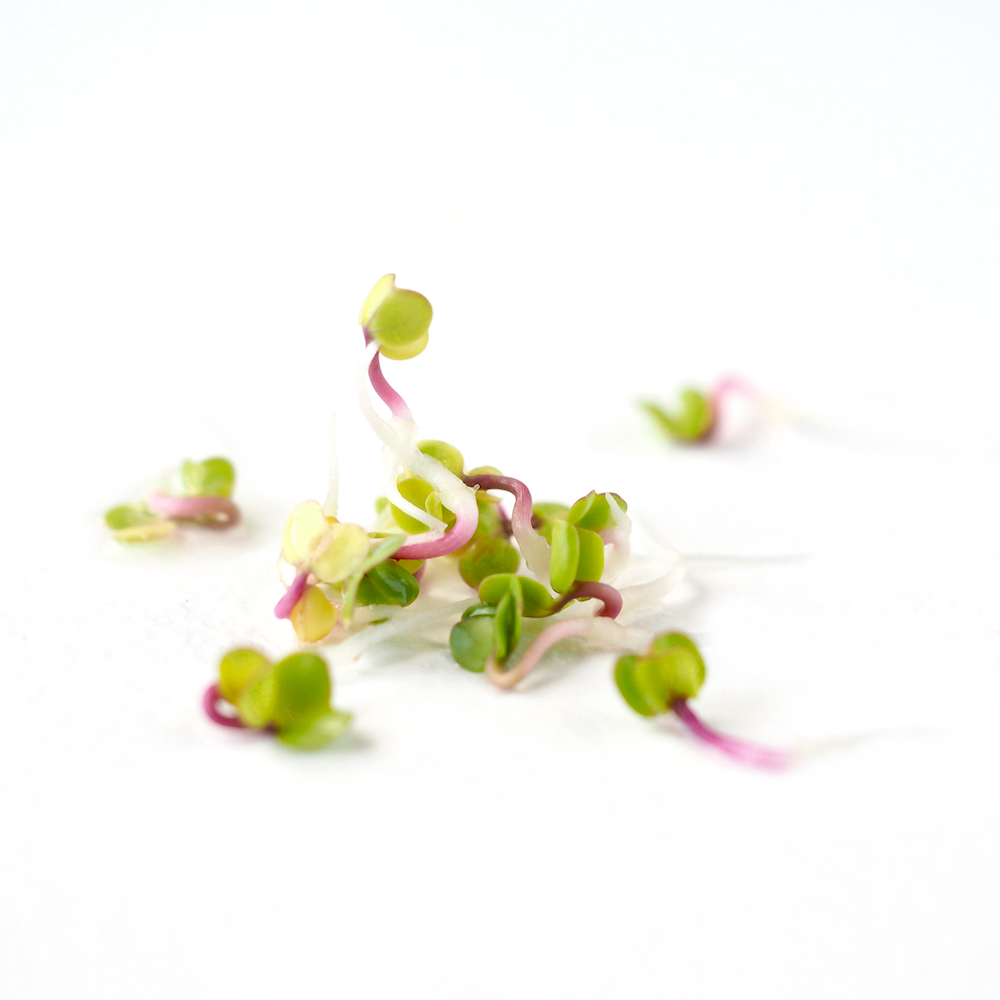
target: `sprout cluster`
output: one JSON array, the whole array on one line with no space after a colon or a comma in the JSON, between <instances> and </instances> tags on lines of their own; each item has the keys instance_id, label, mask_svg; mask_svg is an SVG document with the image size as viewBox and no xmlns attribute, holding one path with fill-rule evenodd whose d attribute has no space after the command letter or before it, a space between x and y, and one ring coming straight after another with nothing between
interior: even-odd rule
<instances>
[{"instance_id":1,"label":"sprout cluster","mask_svg":"<svg viewBox=\"0 0 1000 1000\"><path fill-rule=\"evenodd\" d=\"M145 502L114 507L105 513L105 522L118 541L131 544L161 540L172 534L178 523L188 523L211 528L225 528L235 525L240 519L240 511L231 499L236 474L231 463L224 458L214 457L200 462L186 461L182 464L179 475L181 495L153 492Z\"/></svg>"},{"instance_id":2,"label":"sprout cluster","mask_svg":"<svg viewBox=\"0 0 1000 1000\"><path fill-rule=\"evenodd\" d=\"M556 643L571 637L604 648L635 649L637 632L617 623L629 594L613 585L629 561L631 525L626 502L616 493L591 490L571 504L535 503L526 484L491 466L468 467L461 450L444 441L420 439L409 407L384 376L380 361L413 359L428 346L432 307L421 293L398 288L391 273L375 283L359 314L366 347L358 385L360 407L383 446L383 494L376 502L377 519L371 528L337 519L335 487L325 505L306 499L291 512L280 541L285 590L273 613L289 621L300 643L338 642L363 630L415 631L429 617L409 608L417 602L430 607L438 594L461 591L466 600L445 606L441 614L452 619L448 646L457 665L507 690L521 683ZM219 723L274 731L283 742L303 749L323 745L344 730L350 718L329 707L330 681L325 662L313 653L296 653L273 666L260 653L243 649L228 654L220 664L219 681L206 692L206 711ZM653 640L646 653L624 656L614 674L625 703L643 716L672 710L685 720L704 677L704 665L691 639L674 633ZM676 426L692 440L712 424L712 411L702 398L692 393ZM662 592L670 587L666 577L632 590ZM372 390L389 411L387 419L379 413L370 395ZM497 493L514 498L509 514ZM697 727L689 724L690 731L712 743ZM227 702L236 715L219 712Z\"/></svg>"}]
</instances>

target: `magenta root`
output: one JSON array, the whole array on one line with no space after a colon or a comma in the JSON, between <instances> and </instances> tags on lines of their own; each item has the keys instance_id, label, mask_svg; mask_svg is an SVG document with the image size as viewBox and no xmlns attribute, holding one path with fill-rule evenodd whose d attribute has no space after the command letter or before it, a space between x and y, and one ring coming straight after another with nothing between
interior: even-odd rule
<instances>
[{"instance_id":1,"label":"magenta root","mask_svg":"<svg viewBox=\"0 0 1000 1000\"><path fill-rule=\"evenodd\" d=\"M739 762L764 769L777 770L785 768L789 763L789 756L787 752L732 738L721 734L709 728L693 712L686 699L680 698L672 703L671 708L692 734L701 741L721 751Z\"/></svg>"},{"instance_id":2,"label":"magenta root","mask_svg":"<svg viewBox=\"0 0 1000 1000\"><path fill-rule=\"evenodd\" d=\"M598 582L580 582L562 596L553 607L552 614L557 613L572 601L582 598L593 598L599 600L603 603L602 609L597 613L596 617L616 618L621 611L623 603L621 593L611 585Z\"/></svg>"},{"instance_id":3,"label":"magenta root","mask_svg":"<svg viewBox=\"0 0 1000 1000\"><path fill-rule=\"evenodd\" d=\"M234 728L248 728L238 717L221 714L218 709L218 704L221 699L217 684L213 684L205 690L202 702L205 713L215 723L222 726Z\"/></svg>"},{"instance_id":4,"label":"magenta root","mask_svg":"<svg viewBox=\"0 0 1000 1000\"><path fill-rule=\"evenodd\" d=\"M155 492L148 500L147 505L152 512L169 519L197 521L205 526L219 528L232 526L240 521L240 511L232 501L224 497L177 497Z\"/></svg>"},{"instance_id":5,"label":"magenta root","mask_svg":"<svg viewBox=\"0 0 1000 1000\"><path fill-rule=\"evenodd\" d=\"M274 613L277 618L289 618L295 606L301 598L306 588L309 572L305 571L298 574L295 578L283 597L279 600L274 609Z\"/></svg>"}]
</instances>

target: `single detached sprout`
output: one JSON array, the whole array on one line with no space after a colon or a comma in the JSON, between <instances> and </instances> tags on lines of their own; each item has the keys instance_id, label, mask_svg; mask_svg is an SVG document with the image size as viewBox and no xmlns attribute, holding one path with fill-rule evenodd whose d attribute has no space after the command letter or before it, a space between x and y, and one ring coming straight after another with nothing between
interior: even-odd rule
<instances>
[{"instance_id":1,"label":"single detached sprout","mask_svg":"<svg viewBox=\"0 0 1000 1000\"><path fill-rule=\"evenodd\" d=\"M304 652L293 654L274 664L254 649L240 648L227 653L220 662L218 682L207 689L202 704L210 719L220 725L274 732L281 742L297 749L310 750L326 746L344 732L352 720L351 715L331 706L332 683L326 662L314 653ZM234 710L231 714L220 711L220 704L227 704Z\"/></svg>"},{"instance_id":2,"label":"single detached sprout","mask_svg":"<svg viewBox=\"0 0 1000 1000\"><path fill-rule=\"evenodd\" d=\"M656 402L645 400L639 403L640 408L650 416L659 430L673 441L683 444L706 444L718 440L724 416L726 399L734 395L742 395L757 403L759 395L758 390L744 379L736 376L725 376L707 393L689 386L681 391L679 406L673 410L667 410Z\"/></svg>"},{"instance_id":3,"label":"single detached sprout","mask_svg":"<svg viewBox=\"0 0 1000 1000\"><path fill-rule=\"evenodd\" d=\"M712 730L696 716L689 703L698 693L705 680L705 666L698 648L688 637L680 633L667 633L655 639L644 655L626 655L617 661L614 674L617 687L628 705L638 714L649 717L673 711L696 738L741 762L763 768L778 769L788 765L788 756L785 752L729 737Z\"/></svg>"},{"instance_id":4,"label":"single detached sprout","mask_svg":"<svg viewBox=\"0 0 1000 1000\"><path fill-rule=\"evenodd\" d=\"M105 522L113 531L117 540L128 543L155 541L166 537L172 533L178 521L213 528L231 527L240 521L240 511L231 499L235 476L233 465L224 458L214 457L201 462L185 461L179 471L183 495L176 495L154 492L146 502L112 508L105 514Z\"/></svg>"}]
</instances>

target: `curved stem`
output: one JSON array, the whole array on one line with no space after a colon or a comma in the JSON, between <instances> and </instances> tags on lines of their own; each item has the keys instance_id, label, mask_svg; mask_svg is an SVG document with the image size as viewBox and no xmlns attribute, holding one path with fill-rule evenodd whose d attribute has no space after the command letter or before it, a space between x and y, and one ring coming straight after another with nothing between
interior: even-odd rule
<instances>
[{"instance_id":1,"label":"curved stem","mask_svg":"<svg viewBox=\"0 0 1000 1000\"><path fill-rule=\"evenodd\" d=\"M456 551L469 541L474 534L479 522L479 510L474 491L436 459L419 451L412 443L403 439L392 425L379 416L368 394L366 380L362 374L358 382L358 400L366 420L385 445L407 469L430 485L437 493L443 506L455 513L456 521L452 528L444 534L429 539L416 535L394 554L399 558L433 558ZM378 346L374 343L368 346L372 353Z\"/></svg>"},{"instance_id":2,"label":"curved stem","mask_svg":"<svg viewBox=\"0 0 1000 1000\"><path fill-rule=\"evenodd\" d=\"M552 614L558 613L571 601L583 598L594 598L600 600L603 605L596 617L616 618L621 611L623 602L621 593L616 589L608 584L597 582L577 582L571 590L562 595L553 607Z\"/></svg>"},{"instance_id":3,"label":"curved stem","mask_svg":"<svg viewBox=\"0 0 1000 1000\"><path fill-rule=\"evenodd\" d=\"M778 770L786 767L789 762L789 756L787 752L736 739L719 733L706 726L693 712L686 699L680 698L672 703L671 708L693 735L705 743L712 746L742 763L766 769Z\"/></svg>"},{"instance_id":4,"label":"curved stem","mask_svg":"<svg viewBox=\"0 0 1000 1000\"><path fill-rule=\"evenodd\" d=\"M513 533L528 566L532 573L541 580L547 579L549 564L549 548L543 537L536 532L531 523L533 502L529 489L522 481L506 476L483 475L464 478L465 484L487 490L503 490L512 494L515 500L510 521Z\"/></svg>"},{"instance_id":5,"label":"curved stem","mask_svg":"<svg viewBox=\"0 0 1000 1000\"><path fill-rule=\"evenodd\" d=\"M203 708L207 716L218 725L234 728L249 728L236 716L223 715L218 709L218 703L221 699L217 684L213 684L206 689L202 701Z\"/></svg>"},{"instance_id":6,"label":"curved stem","mask_svg":"<svg viewBox=\"0 0 1000 1000\"><path fill-rule=\"evenodd\" d=\"M306 588L309 572L303 571L298 573L286 592L276 605L273 612L277 618L289 618L295 606L301 598Z\"/></svg>"},{"instance_id":7,"label":"curved stem","mask_svg":"<svg viewBox=\"0 0 1000 1000\"><path fill-rule=\"evenodd\" d=\"M412 419L411 411L403 398L387 381L381 369L380 360L381 354L377 351L370 361L368 370L371 383L373 388L379 397L388 407L394 418L408 420Z\"/></svg>"},{"instance_id":8,"label":"curved stem","mask_svg":"<svg viewBox=\"0 0 1000 1000\"><path fill-rule=\"evenodd\" d=\"M456 514L456 523L440 538L424 542L418 541L404 545L395 552L395 559L430 559L453 553L464 546L473 536L478 526L478 510L473 518L464 512Z\"/></svg>"},{"instance_id":9,"label":"curved stem","mask_svg":"<svg viewBox=\"0 0 1000 1000\"><path fill-rule=\"evenodd\" d=\"M610 527L598 532L606 545L611 547L611 555L606 557L604 569L602 576L608 582L614 581L621 573L628 564L631 552L631 544L629 532L620 527Z\"/></svg>"},{"instance_id":10,"label":"curved stem","mask_svg":"<svg viewBox=\"0 0 1000 1000\"><path fill-rule=\"evenodd\" d=\"M177 497L156 492L149 497L147 505L152 512L164 517L177 520L192 520L209 527L222 528L234 525L240 521L240 511L229 498L212 496L200 497Z\"/></svg>"},{"instance_id":11,"label":"curved stem","mask_svg":"<svg viewBox=\"0 0 1000 1000\"><path fill-rule=\"evenodd\" d=\"M564 639L584 635L589 631L593 620L588 618L578 618L559 622L551 626L537 636L527 648L516 665L507 671L500 667L491 652L485 667L486 676L494 686L509 691L527 677L535 668L549 649L558 642Z\"/></svg>"}]
</instances>

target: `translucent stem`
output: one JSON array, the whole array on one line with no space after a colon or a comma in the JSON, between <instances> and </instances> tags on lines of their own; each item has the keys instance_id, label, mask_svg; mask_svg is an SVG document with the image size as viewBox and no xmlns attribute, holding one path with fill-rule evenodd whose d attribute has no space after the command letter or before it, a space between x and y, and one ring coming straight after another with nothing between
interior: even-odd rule
<instances>
[{"instance_id":1,"label":"translucent stem","mask_svg":"<svg viewBox=\"0 0 1000 1000\"><path fill-rule=\"evenodd\" d=\"M209 527L228 527L239 522L240 512L236 505L226 497L179 497L155 492L148 498L147 505L151 511L163 517L178 520L192 520Z\"/></svg>"},{"instance_id":2,"label":"translucent stem","mask_svg":"<svg viewBox=\"0 0 1000 1000\"><path fill-rule=\"evenodd\" d=\"M430 530L443 534L447 529L447 524L402 496L398 488L398 479L405 470L394 453L387 447L383 445L382 462L382 480L383 492L387 500L399 510L423 524ZM401 421L395 421L397 433L406 428L400 427ZM404 439L411 442L413 436L408 434Z\"/></svg>"},{"instance_id":3,"label":"translucent stem","mask_svg":"<svg viewBox=\"0 0 1000 1000\"><path fill-rule=\"evenodd\" d=\"M744 764L772 770L782 769L788 765L789 759L787 752L736 739L719 733L709 728L698 718L690 707L686 699L681 698L674 701L671 708L693 735L700 740Z\"/></svg>"},{"instance_id":4,"label":"translucent stem","mask_svg":"<svg viewBox=\"0 0 1000 1000\"><path fill-rule=\"evenodd\" d=\"M631 552L631 544L629 532L619 527L605 528L599 533L606 546L610 546L611 550L610 555L606 556L602 579L606 582L613 582L627 566Z\"/></svg>"},{"instance_id":5,"label":"translucent stem","mask_svg":"<svg viewBox=\"0 0 1000 1000\"><path fill-rule=\"evenodd\" d=\"M247 728L243 722L236 716L223 715L218 709L218 704L221 699L217 684L213 684L205 690L202 701L203 708L207 716L214 722L222 726L234 728Z\"/></svg>"},{"instance_id":6,"label":"translucent stem","mask_svg":"<svg viewBox=\"0 0 1000 1000\"><path fill-rule=\"evenodd\" d=\"M726 375L719 380L709 394L709 400L712 417L711 423L700 439L707 442L718 435L722 416L722 408L725 397L734 393L743 393L753 400L759 396L759 390L751 383L742 377L733 375Z\"/></svg>"},{"instance_id":7,"label":"translucent stem","mask_svg":"<svg viewBox=\"0 0 1000 1000\"><path fill-rule=\"evenodd\" d=\"M558 642L564 639L585 635L592 627L592 618L578 618L561 621L547 628L532 641L514 667L505 670L498 665L492 653L487 660L485 671L490 682L501 689L510 690L526 678L537 666L548 650Z\"/></svg>"},{"instance_id":8,"label":"translucent stem","mask_svg":"<svg viewBox=\"0 0 1000 1000\"><path fill-rule=\"evenodd\" d=\"M284 595L275 606L274 613L276 617L285 619L289 618L295 606L301 598L306 588L309 572L304 571L298 573Z\"/></svg>"},{"instance_id":9,"label":"translucent stem","mask_svg":"<svg viewBox=\"0 0 1000 1000\"><path fill-rule=\"evenodd\" d=\"M686 571L684 561L678 553L665 550L664 554L671 558L672 564L659 575L645 582L620 588L620 594L627 609L631 612L639 607L660 599L672 591L683 579Z\"/></svg>"},{"instance_id":10,"label":"translucent stem","mask_svg":"<svg viewBox=\"0 0 1000 1000\"><path fill-rule=\"evenodd\" d=\"M456 522L449 532L430 538L423 535L410 536L405 544L396 554L397 558L432 558L450 553L462 547L474 534L479 522L479 511L474 492L439 461L421 452L411 443L403 439L392 425L379 416L368 395L368 380L363 371L358 383L359 403L367 421L386 447L390 450L404 467L426 482L437 492L442 504L456 515ZM372 343L368 349L373 355L377 348L377 344Z\"/></svg>"},{"instance_id":11,"label":"translucent stem","mask_svg":"<svg viewBox=\"0 0 1000 1000\"><path fill-rule=\"evenodd\" d=\"M559 599L553 607L553 615L559 611L572 601L584 598L593 598L601 601L603 605L602 609L597 613L597 617L616 618L621 611L623 602L621 593L613 587L607 584L598 582L579 582Z\"/></svg>"},{"instance_id":12,"label":"translucent stem","mask_svg":"<svg viewBox=\"0 0 1000 1000\"><path fill-rule=\"evenodd\" d=\"M324 514L331 518L336 518L338 510L339 472L339 463L336 439L336 414L332 414L329 422L328 467L328 491L323 507Z\"/></svg>"},{"instance_id":13,"label":"translucent stem","mask_svg":"<svg viewBox=\"0 0 1000 1000\"><path fill-rule=\"evenodd\" d=\"M550 555L548 545L532 526L532 512L533 504L530 491L524 483L511 477L488 475L466 477L465 483L487 490L501 490L511 493L515 498L511 519L511 529L529 569L539 580L546 580L548 575Z\"/></svg>"}]
</instances>

